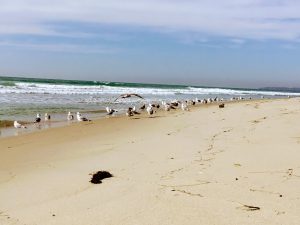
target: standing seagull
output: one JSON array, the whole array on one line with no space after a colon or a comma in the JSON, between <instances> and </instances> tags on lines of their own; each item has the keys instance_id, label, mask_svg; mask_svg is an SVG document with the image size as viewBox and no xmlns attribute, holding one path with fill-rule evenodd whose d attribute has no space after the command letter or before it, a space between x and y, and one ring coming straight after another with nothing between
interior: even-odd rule
<instances>
[{"instance_id":1,"label":"standing seagull","mask_svg":"<svg viewBox=\"0 0 300 225\"><path fill-rule=\"evenodd\" d=\"M70 112L68 112L67 119L69 121L74 120L74 115Z\"/></svg>"},{"instance_id":2,"label":"standing seagull","mask_svg":"<svg viewBox=\"0 0 300 225\"><path fill-rule=\"evenodd\" d=\"M140 110L144 110L146 107L146 105L144 103L140 108Z\"/></svg>"},{"instance_id":3,"label":"standing seagull","mask_svg":"<svg viewBox=\"0 0 300 225\"><path fill-rule=\"evenodd\" d=\"M186 103L182 103L181 106L182 110L185 111L189 111L189 109Z\"/></svg>"},{"instance_id":4,"label":"standing seagull","mask_svg":"<svg viewBox=\"0 0 300 225\"><path fill-rule=\"evenodd\" d=\"M154 111L152 106L150 105L149 105L146 110L147 110L148 115L153 115Z\"/></svg>"},{"instance_id":5,"label":"standing seagull","mask_svg":"<svg viewBox=\"0 0 300 225\"><path fill-rule=\"evenodd\" d=\"M34 123L40 123L41 121L41 115L38 113L35 119Z\"/></svg>"},{"instance_id":6,"label":"standing seagull","mask_svg":"<svg viewBox=\"0 0 300 225\"><path fill-rule=\"evenodd\" d=\"M134 106L131 111L135 114L140 114L136 109L136 107Z\"/></svg>"},{"instance_id":7,"label":"standing seagull","mask_svg":"<svg viewBox=\"0 0 300 225\"><path fill-rule=\"evenodd\" d=\"M47 113L45 113L45 121L49 121L51 118L51 116Z\"/></svg>"},{"instance_id":8,"label":"standing seagull","mask_svg":"<svg viewBox=\"0 0 300 225\"><path fill-rule=\"evenodd\" d=\"M108 114L106 115L113 115L113 113L118 112L117 110L107 107L106 106L106 110Z\"/></svg>"},{"instance_id":9,"label":"standing seagull","mask_svg":"<svg viewBox=\"0 0 300 225\"><path fill-rule=\"evenodd\" d=\"M131 107L130 106L126 112L126 116L130 117L134 115L134 114Z\"/></svg>"},{"instance_id":10,"label":"standing seagull","mask_svg":"<svg viewBox=\"0 0 300 225\"><path fill-rule=\"evenodd\" d=\"M16 121L14 121L14 127L17 128L21 128L26 129L27 127L23 125Z\"/></svg>"},{"instance_id":11,"label":"standing seagull","mask_svg":"<svg viewBox=\"0 0 300 225\"><path fill-rule=\"evenodd\" d=\"M170 111L171 107L169 104L165 104L164 107L165 111Z\"/></svg>"},{"instance_id":12,"label":"standing seagull","mask_svg":"<svg viewBox=\"0 0 300 225\"><path fill-rule=\"evenodd\" d=\"M120 98L126 98L133 97L134 96L139 98L144 99L143 97L139 95L134 93L129 93L131 94L122 94L113 101L115 101L119 99Z\"/></svg>"},{"instance_id":13,"label":"standing seagull","mask_svg":"<svg viewBox=\"0 0 300 225\"><path fill-rule=\"evenodd\" d=\"M77 112L77 120L80 121L92 121L88 119L87 118L82 116L81 113Z\"/></svg>"}]
</instances>

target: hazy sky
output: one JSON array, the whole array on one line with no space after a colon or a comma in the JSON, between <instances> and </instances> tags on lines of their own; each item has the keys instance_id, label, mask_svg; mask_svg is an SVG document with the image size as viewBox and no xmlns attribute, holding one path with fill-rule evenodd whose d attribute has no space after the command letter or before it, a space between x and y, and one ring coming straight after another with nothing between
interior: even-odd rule
<instances>
[{"instance_id":1,"label":"hazy sky","mask_svg":"<svg viewBox=\"0 0 300 225\"><path fill-rule=\"evenodd\" d=\"M51 78L160 83L175 83L217 86L257 87L272 86L300 86L300 0L129 0L53 0L49 1L35 0L0 0L0 75Z\"/></svg>"}]
</instances>

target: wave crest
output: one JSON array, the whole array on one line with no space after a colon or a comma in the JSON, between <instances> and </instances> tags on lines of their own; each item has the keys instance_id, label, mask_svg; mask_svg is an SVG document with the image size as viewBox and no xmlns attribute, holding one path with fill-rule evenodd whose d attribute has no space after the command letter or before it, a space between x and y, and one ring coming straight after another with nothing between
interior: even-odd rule
<instances>
[{"instance_id":1,"label":"wave crest","mask_svg":"<svg viewBox=\"0 0 300 225\"><path fill-rule=\"evenodd\" d=\"M0 94L7 94L11 93L18 94L39 94L82 95L102 95L106 94L113 95L117 95L127 93L138 93L142 95L159 95L163 96L170 95L216 95L214 96L223 95L229 96L248 95L256 95L279 96L285 96L289 95L294 96L300 96L300 93L293 93L274 91L250 90L235 89L217 88L202 88L198 87L172 88L165 88L133 87L97 85L93 85L89 86L85 85L73 85L51 84L36 83L18 82L17 83L11 82L9 83L5 82L6 86L2 85L0 89Z\"/></svg>"}]
</instances>

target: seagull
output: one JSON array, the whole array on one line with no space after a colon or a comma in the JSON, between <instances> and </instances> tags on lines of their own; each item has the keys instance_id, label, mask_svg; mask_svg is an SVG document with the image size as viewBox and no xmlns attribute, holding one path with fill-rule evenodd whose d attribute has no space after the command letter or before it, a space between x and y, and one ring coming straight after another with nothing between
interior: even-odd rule
<instances>
[{"instance_id":1,"label":"seagull","mask_svg":"<svg viewBox=\"0 0 300 225\"><path fill-rule=\"evenodd\" d=\"M146 112L150 115L152 115L154 112L153 107L150 105L149 105L146 110L148 111Z\"/></svg>"},{"instance_id":2,"label":"seagull","mask_svg":"<svg viewBox=\"0 0 300 225\"><path fill-rule=\"evenodd\" d=\"M33 123L40 123L41 121L41 115L38 113L35 119L35 122Z\"/></svg>"},{"instance_id":3,"label":"seagull","mask_svg":"<svg viewBox=\"0 0 300 225\"><path fill-rule=\"evenodd\" d=\"M134 114L139 114L141 113L137 112L135 105L131 110Z\"/></svg>"},{"instance_id":4,"label":"seagull","mask_svg":"<svg viewBox=\"0 0 300 225\"><path fill-rule=\"evenodd\" d=\"M80 121L92 121L88 119L87 118L82 116L81 113L77 112L77 120Z\"/></svg>"},{"instance_id":5,"label":"seagull","mask_svg":"<svg viewBox=\"0 0 300 225\"><path fill-rule=\"evenodd\" d=\"M170 111L171 107L171 105L167 104L165 104L164 107L165 111Z\"/></svg>"},{"instance_id":6,"label":"seagull","mask_svg":"<svg viewBox=\"0 0 300 225\"><path fill-rule=\"evenodd\" d=\"M107 107L106 106L106 110L108 114L106 115L113 115L113 113L118 112L117 110Z\"/></svg>"},{"instance_id":7,"label":"seagull","mask_svg":"<svg viewBox=\"0 0 300 225\"><path fill-rule=\"evenodd\" d=\"M146 107L146 105L144 103L140 108L140 110L144 110Z\"/></svg>"},{"instance_id":8,"label":"seagull","mask_svg":"<svg viewBox=\"0 0 300 225\"><path fill-rule=\"evenodd\" d=\"M164 105L163 103L165 111L170 111L172 109L176 109L174 105L169 103L164 102Z\"/></svg>"},{"instance_id":9,"label":"seagull","mask_svg":"<svg viewBox=\"0 0 300 225\"><path fill-rule=\"evenodd\" d=\"M181 106L182 110L185 111L189 111L189 109L186 103L182 103Z\"/></svg>"},{"instance_id":10,"label":"seagull","mask_svg":"<svg viewBox=\"0 0 300 225\"><path fill-rule=\"evenodd\" d=\"M14 127L17 128L21 128L26 129L27 127L21 124L17 121L14 121Z\"/></svg>"},{"instance_id":11,"label":"seagull","mask_svg":"<svg viewBox=\"0 0 300 225\"><path fill-rule=\"evenodd\" d=\"M207 104L209 102L205 99L204 99L202 100L201 101L202 104Z\"/></svg>"},{"instance_id":12,"label":"seagull","mask_svg":"<svg viewBox=\"0 0 300 225\"><path fill-rule=\"evenodd\" d=\"M180 102L181 101L173 101L169 104L171 104L171 106L178 107Z\"/></svg>"},{"instance_id":13,"label":"seagull","mask_svg":"<svg viewBox=\"0 0 300 225\"><path fill-rule=\"evenodd\" d=\"M51 116L47 113L45 113L45 121L49 121L51 118Z\"/></svg>"},{"instance_id":14,"label":"seagull","mask_svg":"<svg viewBox=\"0 0 300 225\"><path fill-rule=\"evenodd\" d=\"M70 112L68 112L67 119L69 121L74 120L74 115Z\"/></svg>"},{"instance_id":15,"label":"seagull","mask_svg":"<svg viewBox=\"0 0 300 225\"><path fill-rule=\"evenodd\" d=\"M143 97L137 94L133 93L128 93L130 94L122 94L113 101L115 101L119 99L120 98L126 98L133 97L134 96L139 98L144 99Z\"/></svg>"},{"instance_id":16,"label":"seagull","mask_svg":"<svg viewBox=\"0 0 300 225\"><path fill-rule=\"evenodd\" d=\"M132 109L130 106L126 112L126 116L130 117L134 115L133 111L132 113Z\"/></svg>"},{"instance_id":17,"label":"seagull","mask_svg":"<svg viewBox=\"0 0 300 225\"><path fill-rule=\"evenodd\" d=\"M160 107L160 105L159 104L149 103L149 107L150 105L151 107L159 109Z\"/></svg>"}]
</instances>

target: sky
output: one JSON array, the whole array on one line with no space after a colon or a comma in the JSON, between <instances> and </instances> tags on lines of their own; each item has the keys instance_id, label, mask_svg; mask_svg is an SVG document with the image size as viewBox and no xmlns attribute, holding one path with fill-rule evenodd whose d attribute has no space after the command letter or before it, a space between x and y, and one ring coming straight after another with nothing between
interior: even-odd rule
<instances>
[{"instance_id":1,"label":"sky","mask_svg":"<svg viewBox=\"0 0 300 225\"><path fill-rule=\"evenodd\" d=\"M0 76L11 76L89 80L157 83L231 87L262 87L273 86L300 87L300 0L134 0L53 0L49 1L37 0L0 0Z\"/></svg>"}]
</instances>

